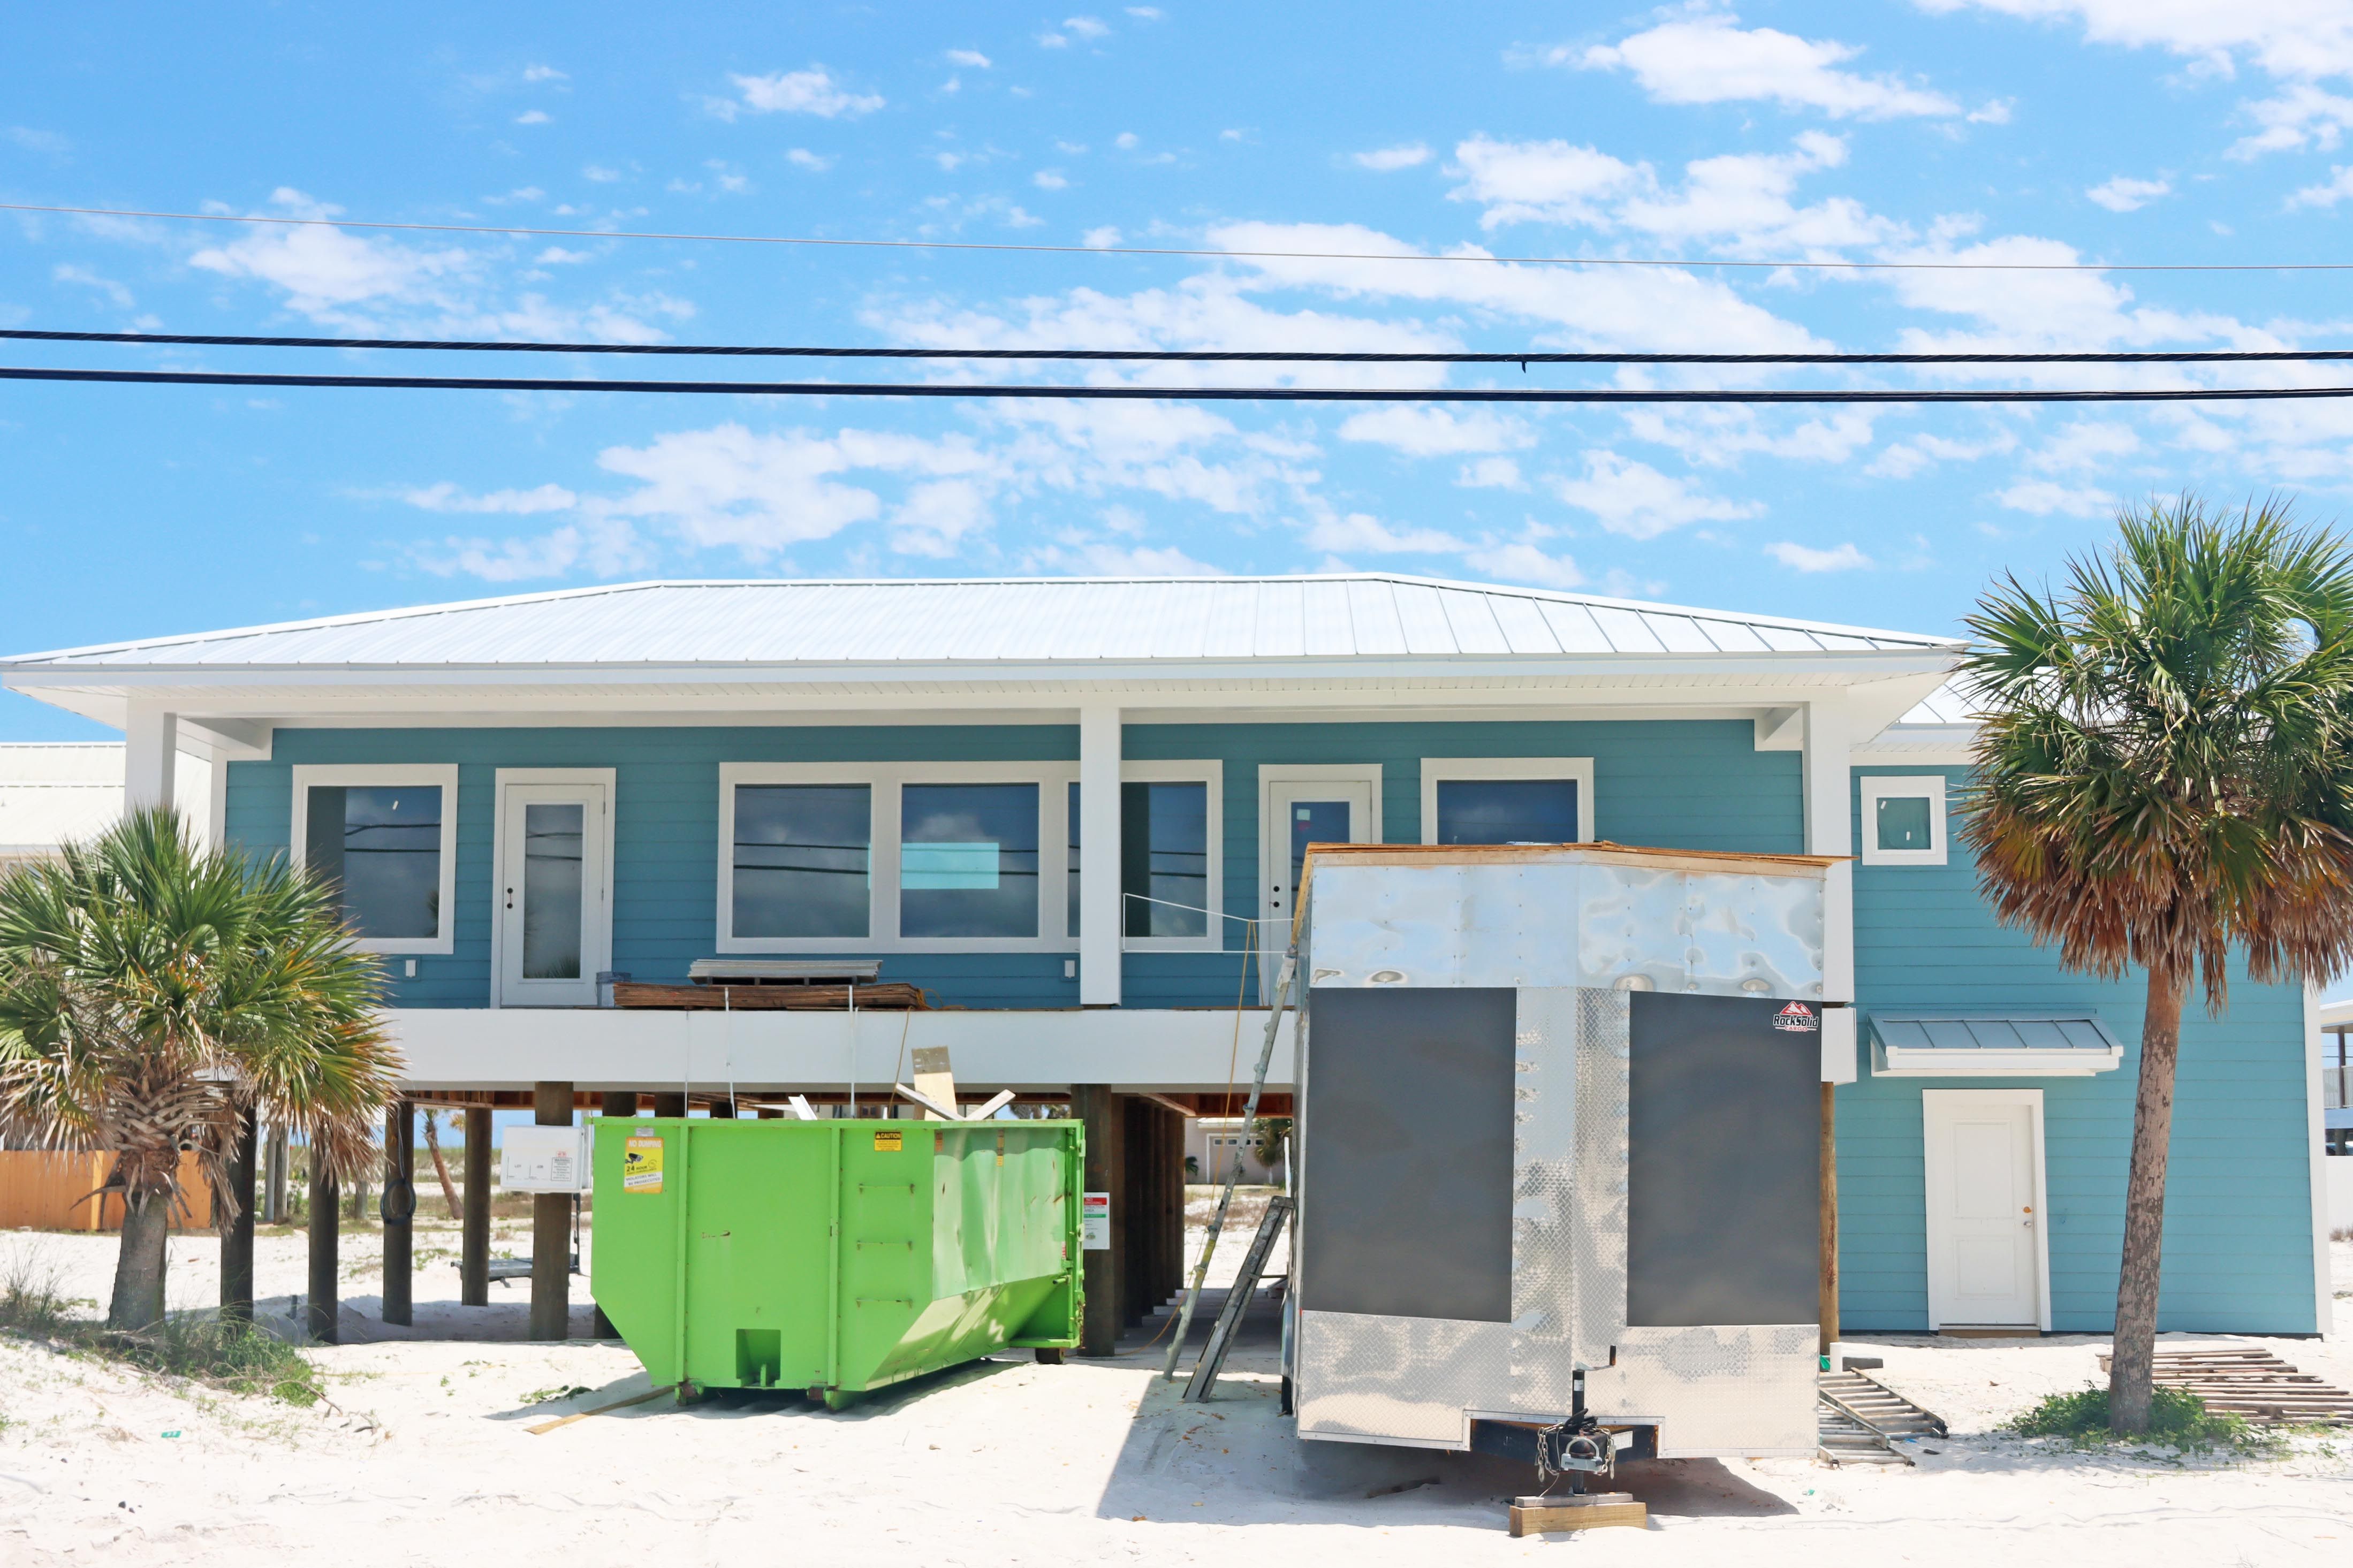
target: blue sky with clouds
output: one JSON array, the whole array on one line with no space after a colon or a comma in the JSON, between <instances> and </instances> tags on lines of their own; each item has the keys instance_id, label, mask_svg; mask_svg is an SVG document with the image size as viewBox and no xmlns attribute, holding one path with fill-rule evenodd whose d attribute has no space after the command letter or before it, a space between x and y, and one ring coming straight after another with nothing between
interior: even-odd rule
<instances>
[{"instance_id":1,"label":"blue sky with clouds","mask_svg":"<svg viewBox=\"0 0 2353 1568\"><path fill-rule=\"evenodd\" d=\"M0 201L587 230L561 239L0 213L0 325L98 330L976 346L1712 350L2338 347L2353 336L2342 277L2313 273L1799 272L1709 266L1732 259L2266 263L2343 258L2353 191L2353 8L2340 0L1932 0L1879 6L1201 5L1026 11L1008 5L581 5L536 12L420 2L395 9L309 5L25 6L0 34ZM2288 490L2316 520L2344 512L2353 407L2327 403L2112 408L1550 409L1149 402L1087 405L14 385L0 386L0 621L10 650L649 575L1097 574L1388 569L1927 629L1949 627L1991 573L2041 574L2102 538L2120 500L2193 487L2218 500ZM890 372L941 381L1070 375L1150 384L1958 385L1981 372L1156 367L987 370L966 362ZM1322 260L799 247L596 237L618 229L1347 255ZM392 370L387 353L5 347L7 363ZM2052 385L2343 381L2346 369L2036 371ZM551 358L488 367L564 375L761 374L780 363ZM1638 269L1377 259L1393 254L1667 258L1678 267ZM79 722L16 697L0 700L0 739L76 735ZM456 374L475 363L397 355L398 369Z\"/></svg>"}]
</instances>

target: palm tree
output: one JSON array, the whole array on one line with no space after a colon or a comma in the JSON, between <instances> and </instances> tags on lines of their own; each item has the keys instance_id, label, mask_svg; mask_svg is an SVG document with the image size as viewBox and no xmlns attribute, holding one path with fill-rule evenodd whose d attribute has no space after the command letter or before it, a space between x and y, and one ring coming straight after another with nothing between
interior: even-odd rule
<instances>
[{"instance_id":1,"label":"palm tree","mask_svg":"<svg viewBox=\"0 0 2353 1568\"><path fill-rule=\"evenodd\" d=\"M2221 1015L2234 953L2255 982L2326 980L2353 957L2353 558L2336 534L2295 528L2284 506L2269 502L2232 518L2189 497L2126 510L2108 558L2071 562L2063 593L2035 592L2005 576L1967 621L1978 642L1959 671L1981 709L1975 780L1964 801L1964 837L1976 853L1981 885L2001 918L2059 947L2063 965L2114 980L2137 965L2147 982L2109 1392L2110 1426L2120 1434L2146 1431L2149 1416L2167 1162L2181 1017L2190 985L2200 983L2209 1015Z\"/></svg>"},{"instance_id":2,"label":"palm tree","mask_svg":"<svg viewBox=\"0 0 2353 1568\"><path fill-rule=\"evenodd\" d=\"M56 862L18 869L0 884L0 1128L37 1146L111 1152L116 1159L103 1191L124 1198L121 1240L108 1321L113 1329L142 1331L163 1321L168 1216L181 1202L180 1157L196 1152L218 1215L237 1213L227 1171L246 1116L254 1112L306 1132L314 1158L351 1175L369 1167L383 1106L396 1094L399 1064L376 1019L382 983L379 961L353 950L333 890L278 858L258 863L227 849L199 850L170 810L137 811L90 844L69 846Z\"/></svg>"}]
</instances>

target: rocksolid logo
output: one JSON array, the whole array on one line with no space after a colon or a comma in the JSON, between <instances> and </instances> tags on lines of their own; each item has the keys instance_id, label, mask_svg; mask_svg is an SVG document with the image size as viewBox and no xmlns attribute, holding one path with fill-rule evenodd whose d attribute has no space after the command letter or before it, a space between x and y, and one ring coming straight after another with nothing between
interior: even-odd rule
<instances>
[{"instance_id":1,"label":"rocksolid logo","mask_svg":"<svg viewBox=\"0 0 2353 1568\"><path fill-rule=\"evenodd\" d=\"M1809 1005L1801 1002L1792 1001L1788 1004L1772 1017L1772 1023L1775 1029L1790 1032L1813 1032L1819 1027L1818 1016Z\"/></svg>"}]
</instances>

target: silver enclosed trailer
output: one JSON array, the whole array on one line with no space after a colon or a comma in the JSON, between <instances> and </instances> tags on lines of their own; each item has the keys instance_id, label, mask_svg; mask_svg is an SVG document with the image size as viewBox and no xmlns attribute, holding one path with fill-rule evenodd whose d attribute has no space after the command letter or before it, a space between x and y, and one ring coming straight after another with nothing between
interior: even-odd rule
<instances>
[{"instance_id":1,"label":"silver enclosed trailer","mask_svg":"<svg viewBox=\"0 0 2353 1568\"><path fill-rule=\"evenodd\" d=\"M1312 853L1298 931L1303 990L1297 1177L1300 1209L1288 1373L1302 1436L1520 1454L1579 1415L1624 1457L1810 1455L1815 1450L1824 859L1585 846L1319 846Z\"/></svg>"}]
</instances>

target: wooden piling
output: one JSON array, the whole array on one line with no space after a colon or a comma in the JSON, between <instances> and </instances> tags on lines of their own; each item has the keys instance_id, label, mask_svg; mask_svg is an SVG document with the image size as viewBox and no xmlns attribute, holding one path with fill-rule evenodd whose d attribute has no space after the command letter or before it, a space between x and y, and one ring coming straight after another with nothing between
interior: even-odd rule
<instances>
[{"instance_id":1,"label":"wooden piling","mask_svg":"<svg viewBox=\"0 0 2353 1568\"><path fill-rule=\"evenodd\" d=\"M1841 1332L1838 1187L1835 1140L1835 1085L1826 1081L1820 1085L1820 1275L1818 1309L1820 1320L1820 1355L1830 1356Z\"/></svg>"},{"instance_id":2,"label":"wooden piling","mask_svg":"<svg viewBox=\"0 0 2353 1568\"><path fill-rule=\"evenodd\" d=\"M529 1337L535 1341L557 1341L568 1337L571 1229L575 1201L571 1194L542 1193L533 1195L533 1256ZM541 1126L570 1127L573 1121L573 1086L570 1082L543 1081L533 1084L534 1122Z\"/></svg>"},{"instance_id":3,"label":"wooden piling","mask_svg":"<svg viewBox=\"0 0 2353 1568\"><path fill-rule=\"evenodd\" d=\"M254 1304L254 1257L256 1183L259 1130L255 1115L249 1109L241 1117L238 1135L227 1173L229 1188L237 1206L236 1217L223 1225L221 1231L219 1313L223 1319L251 1322Z\"/></svg>"},{"instance_id":4,"label":"wooden piling","mask_svg":"<svg viewBox=\"0 0 2353 1568\"><path fill-rule=\"evenodd\" d=\"M464 1203L461 1238L461 1305L484 1306L489 1303L489 1264L492 1191L492 1111L488 1106L470 1106L465 1109L463 1157Z\"/></svg>"},{"instance_id":5,"label":"wooden piling","mask_svg":"<svg viewBox=\"0 0 2353 1568\"><path fill-rule=\"evenodd\" d=\"M403 1097L387 1109L385 1127L385 1168L380 1214L383 1223L383 1260L382 1319L387 1325L406 1326L413 1323L413 1218L415 1208L415 1103Z\"/></svg>"},{"instance_id":6,"label":"wooden piling","mask_svg":"<svg viewBox=\"0 0 2353 1568\"><path fill-rule=\"evenodd\" d=\"M308 1294L306 1299L304 1326L309 1338L317 1343L339 1343L339 1269L340 1196L338 1185L315 1144L310 1151L311 1173L308 1198Z\"/></svg>"}]
</instances>

